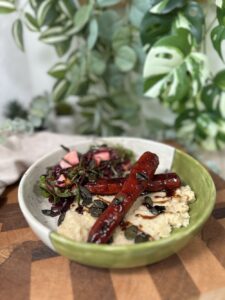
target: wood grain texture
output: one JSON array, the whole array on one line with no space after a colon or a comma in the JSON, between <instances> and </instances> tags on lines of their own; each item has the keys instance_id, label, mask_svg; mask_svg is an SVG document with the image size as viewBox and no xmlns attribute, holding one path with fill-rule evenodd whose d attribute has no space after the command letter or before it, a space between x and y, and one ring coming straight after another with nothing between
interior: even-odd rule
<instances>
[{"instance_id":1,"label":"wood grain texture","mask_svg":"<svg viewBox=\"0 0 225 300\"><path fill-rule=\"evenodd\" d=\"M201 293L204 293L211 290L217 289L224 286L225 280L225 270L223 267L206 245L199 237L195 237L187 246L179 252L179 257L180 257L185 268L189 274L195 284L199 289ZM209 276L210 273L215 275L213 276Z\"/></svg>"},{"instance_id":2,"label":"wood grain texture","mask_svg":"<svg viewBox=\"0 0 225 300\"><path fill-rule=\"evenodd\" d=\"M19 207L17 203L10 203L7 205L5 205L1 208L0 213L0 221L3 225L2 226L1 231L5 231L28 227L28 225L21 212Z\"/></svg>"},{"instance_id":3,"label":"wood grain texture","mask_svg":"<svg viewBox=\"0 0 225 300\"><path fill-rule=\"evenodd\" d=\"M109 270L103 269L92 268L81 265L74 262L70 262L71 277L73 290L74 299L77 300L91 300L89 299L96 300L102 299L107 300L112 300L116 299L115 294L112 283Z\"/></svg>"},{"instance_id":4,"label":"wood grain texture","mask_svg":"<svg viewBox=\"0 0 225 300\"><path fill-rule=\"evenodd\" d=\"M17 246L12 252L9 256L0 266L0 299L8 300L9 299L24 300L29 299L29 295L31 272L31 250L35 247L37 242L27 241Z\"/></svg>"},{"instance_id":5,"label":"wood grain texture","mask_svg":"<svg viewBox=\"0 0 225 300\"><path fill-rule=\"evenodd\" d=\"M58 255L49 249L38 239L27 225L19 209L17 201L17 185L8 188L1 199L0 204L0 299L7 300L15 299L22 300L46 300L50 299L81 300L137 300L181 300L225 300L225 218L224 214L225 200L225 181L213 173L214 180L217 188L217 201L213 215L204 226L201 233L176 255L170 257L158 263L146 267L128 270L113 270L89 268L70 261Z\"/></svg>"},{"instance_id":6,"label":"wood grain texture","mask_svg":"<svg viewBox=\"0 0 225 300\"><path fill-rule=\"evenodd\" d=\"M128 300L145 299L149 299L160 300L161 298L156 286L153 281L151 275L150 277L146 267L139 268L128 270L111 270L111 276L117 300Z\"/></svg>"},{"instance_id":7,"label":"wood grain texture","mask_svg":"<svg viewBox=\"0 0 225 300\"><path fill-rule=\"evenodd\" d=\"M170 300L183 299L187 299L190 297L196 297L200 295L200 292L198 288L195 284L191 277L188 273L181 261L177 255L174 255L158 263L149 266L148 269L159 292L161 297L161 299L165 300L170 299Z\"/></svg>"},{"instance_id":8,"label":"wood grain texture","mask_svg":"<svg viewBox=\"0 0 225 300\"><path fill-rule=\"evenodd\" d=\"M58 257L50 258L41 260L33 261L31 265L31 271L30 294L30 299L35 300L61 299L66 300L73 300L73 293L70 275L70 271L69 262L66 258L59 256Z\"/></svg>"},{"instance_id":9,"label":"wood grain texture","mask_svg":"<svg viewBox=\"0 0 225 300\"><path fill-rule=\"evenodd\" d=\"M223 267L224 269L225 267L225 228L216 220L212 217L211 217L203 228L202 232L202 236L203 240L207 246L217 259Z\"/></svg>"},{"instance_id":10,"label":"wood grain texture","mask_svg":"<svg viewBox=\"0 0 225 300\"><path fill-rule=\"evenodd\" d=\"M225 189L223 189L218 191L217 192L216 204L215 207L218 208L225 207Z\"/></svg>"}]
</instances>

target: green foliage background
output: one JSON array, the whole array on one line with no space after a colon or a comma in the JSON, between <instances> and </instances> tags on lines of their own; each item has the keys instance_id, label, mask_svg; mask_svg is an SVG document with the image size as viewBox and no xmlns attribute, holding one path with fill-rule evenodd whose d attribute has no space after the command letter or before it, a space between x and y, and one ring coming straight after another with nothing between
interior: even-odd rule
<instances>
[{"instance_id":1,"label":"green foliage background","mask_svg":"<svg viewBox=\"0 0 225 300\"><path fill-rule=\"evenodd\" d=\"M0 13L14 13L18 15L12 26L12 33L19 48L24 51L23 32L25 26L30 30L38 33L40 41L54 47L60 61L47 72L56 81L50 94L35 98L30 112L21 128L42 128L49 111L53 108L59 113L63 110L69 112L67 100L71 97L80 96L74 109L78 124L79 133L103 135L137 135L147 137L164 137L176 129L176 136L188 143L196 143L208 149L222 148L225 144L225 71L221 71L213 77L209 69L206 55L202 52L206 31L205 19L206 15L201 4L196 1L178 0L131 0L127 1L117 0L91 0L81 3L71 0L29 0L26 6L20 7L20 3L13 0L0 0ZM225 38L225 1L217 1L217 12L218 24L211 32L212 43L222 60L223 54L221 48L222 42ZM149 118L146 112L146 103L157 99L171 110L176 118L174 126L170 126L158 118ZM4 129L13 130L13 123L8 122ZM161 136L156 134L162 132Z\"/></svg>"}]
</instances>

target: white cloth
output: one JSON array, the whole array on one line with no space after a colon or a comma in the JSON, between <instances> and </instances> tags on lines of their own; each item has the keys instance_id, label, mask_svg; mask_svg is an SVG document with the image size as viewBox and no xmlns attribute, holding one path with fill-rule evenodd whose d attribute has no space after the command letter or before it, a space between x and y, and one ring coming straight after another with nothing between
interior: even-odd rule
<instances>
[{"instance_id":1,"label":"white cloth","mask_svg":"<svg viewBox=\"0 0 225 300\"><path fill-rule=\"evenodd\" d=\"M31 135L17 136L10 136L4 145L0 145L0 196L6 187L11 184L17 181L27 168L39 158L48 152L55 149L57 147L62 144L67 145L71 145L78 141L86 140L87 138L81 136L56 134L48 132L42 132Z\"/></svg>"}]
</instances>

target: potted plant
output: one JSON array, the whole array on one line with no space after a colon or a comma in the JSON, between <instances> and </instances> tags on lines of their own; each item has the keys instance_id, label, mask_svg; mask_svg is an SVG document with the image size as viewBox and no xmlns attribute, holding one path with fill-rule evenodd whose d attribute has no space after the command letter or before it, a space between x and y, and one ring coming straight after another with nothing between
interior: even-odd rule
<instances>
[{"instance_id":1,"label":"potted plant","mask_svg":"<svg viewBox=\"0 0 225 300\"><path fill-rule=\"evenodd\" d=\"M12 26L12 33L19 48L24 51L23 32L25 27L30 30L38 33L40 41L54 48L59 58L58 62L47 72L56 81L50 95L50 100L56 108L61 103L78 96L74 109L77 122L76 131L80 133L104 135L114 135L127 134L148 137L164 137L168 134L174 134L187 143L195 143L209 149L222 148L225 144L225 71L221 71L213 76L208 66L207 57L203 50L206 31L206 14L201 3L197 1L177 0L132 0L128 1L118 0L91 0L87 1L59 0L29 0L25 6L12 0L0 0L0 13L14 13L18 15ZM222 42L225 38L225 1L216 1L216 12L218 23L211 31L212 43L222 60ZM153 113L149 116L152 108L153 99L157 99L172 112L175 124L165 124L164 120Z\"/></svg>"}]
</instances>

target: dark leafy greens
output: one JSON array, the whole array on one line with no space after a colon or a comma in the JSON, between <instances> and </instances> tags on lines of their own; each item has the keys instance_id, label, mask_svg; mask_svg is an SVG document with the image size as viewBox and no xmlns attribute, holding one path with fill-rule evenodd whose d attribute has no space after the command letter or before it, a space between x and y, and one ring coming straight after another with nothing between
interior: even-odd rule
<instances>
[{"instance_id":1,"label":"dark leafy greens","mask_svg":"<svg viewBox=\"0 0 225 300\"><path fill-rule=\"evenodd\" d=\"M82 212L81 207L85 206L91 208L92 213L96 215L104 210L104 208L97 207L96 202L92 203L92 196L89 190L84 186L90 182L96 182L96 180L103 178L109 178L125 177L128 173L134 161L134 152L119 145L112 147L105 144L99 146L93 145L85 154L78 153L79 163L68 168L63 168L58 164L47 168L46 173L39 178L39 185L42 196L48 199L51 204L51 209L41 211L46 215L52 217L59 216L58 224L60 224L65 216L65 212L69 209L71 204L75 201L80 207L79 211ZM96 161L95 156L103 153L108 153L109 159L107 160ZM62 146L65 152L70 152L69 148ZM63 183L59 180L62 175L64 179Z\"/></svg>"}]
</instances>

